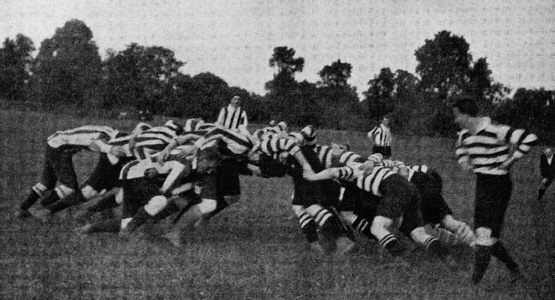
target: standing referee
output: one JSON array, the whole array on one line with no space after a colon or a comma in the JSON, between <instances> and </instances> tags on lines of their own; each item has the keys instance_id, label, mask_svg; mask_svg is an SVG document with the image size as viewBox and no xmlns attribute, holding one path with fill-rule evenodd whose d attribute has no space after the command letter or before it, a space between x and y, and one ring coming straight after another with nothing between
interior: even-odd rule
<instances>
[{"instance_id":1,"label":"standing referee","mask_svg":"<svg viewBox=\"0 0 555 300\"><path fill-rule=\"evenodd\" d=\"M497 258L507 266L511 273L511 281L515 282L523 277L517 264L509 254L500 240L500 236L504 217L511 195L513 185L509 171L514 162L526 155L537 141L537 137L525 130L513 128L506 125L492 124L490 117L479 117L477 103L471 99L465 98L456 102L453 107L454 120L462 129L457 144L456 155L463 170L472 170L477 174L474 225L476 235L475 262L472 277L472 283L477 284L481 281L489 264L491 255Z\"/></svg>"},{"instance_id":2,"label":"standing referee","mask_svg":"<svg viewBox=\"0 0 555 300\"><path fill-rule=\"evenodd\" d=\"M236 131L243 132L247 130L248 121L246 111L242 108L241 103L241 99L239 95L235 95L231 100L229 105L226 106L221 109L216 123L229 129Z\"/></svg>"},{"instance_id":3,"label":"standing referee","mask_svg":"<svg viewBox=\"0 0 555 300\"><path fill-rule=\"evenodd\" d=\"M382 154L386 159L391 157L391 148L392 136L389 125L390 125L390 119L384 116L381 121L380 125L374 128L368 132L367 137L372 141L374 145L372 149L372 154L378 153Z\"/></svg>"}]
</instances>

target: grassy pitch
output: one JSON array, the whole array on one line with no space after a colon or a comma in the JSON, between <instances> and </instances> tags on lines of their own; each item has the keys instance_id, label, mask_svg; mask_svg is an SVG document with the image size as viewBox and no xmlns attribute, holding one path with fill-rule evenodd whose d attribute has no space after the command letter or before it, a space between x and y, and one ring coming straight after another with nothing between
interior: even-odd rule
<instances>
[{"instance_id":1,"label":"grassy pitch","mask_svg":"<svg viewBox=\"0 0 555 300\"><path fill-rule=\"evenodd\" d=\"M126 242L111 234L99 234L84 238L72 232L78 225L68 213L63 213L48 225L34 219L20 221L13 217L13 209L26 195L40 174L46 137L55 131L88 124L108 125L129 130L136 122L93 119L84 119L12 110L0 110L0 155L2 163L0 213L0 299L112 299L117 298L140 299L553 299L555 292L554 190L549 189L542 205L534 200L539 180L539 148L515 165L513 172L514 189L512 201L507 212L503 238L509 250L521 265L528 279L514 286L508 285L508 270L494 258L480 287L469 286L470 270L451 271L421 249L415 248L410 263L395 262L374 243L360 236L358 251L341 257L330 256L322 257L309 251L290 207L291 178L269 179L242 177L242 196L240 201L208 222L203 228L189 234L186 246L182 250L166 249L153 242L138 238ZM393 147L395 157L411 164L427 164L440 172L444 179L444 195L459 219L472 224L474 181L472 174L462 174L454 158L454 139L398 136ZM366 155L369 147L363 132L318 131L319 143L349 142L355 152ZM82 179L91 171L97 158L93 153L79 153L74 160L79 175ZM454 257L464 266L473 263L472 251L464 247L451 247Z\"/></svg>"}]
</instances>

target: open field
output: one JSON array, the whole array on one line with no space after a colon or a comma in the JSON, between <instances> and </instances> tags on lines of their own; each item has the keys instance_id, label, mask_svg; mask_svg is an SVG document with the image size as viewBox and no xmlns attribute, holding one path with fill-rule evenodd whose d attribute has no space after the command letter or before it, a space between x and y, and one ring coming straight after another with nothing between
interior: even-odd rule
<instances>
[{"instance_id":1,"label":"open field","mask_svg":"<svg viewBox=\"0 0 555 300\"><path fill-rule=\"evenodd\" d=\"M341 257L321 257L309 252L290 207L291 179L265 179L242 177L242 200L211 220L205 227L191 234L186 247L180 251L166 250L153 243L140 239L124 241L113 235L101 234L83 238L72 232L78 225L65 212L50 225L33 219L22 221L13 218L13 209L27 194L40 173L46 137L56 130L89 124L111 125L117 128L131 129L135 122L127 120L82 119L14 110L0 110L1 163L0 190L0 299L105 299L118 298L141 299L553 299L555 295L555 241L554 233L555 197L553 188L545 195L543 207L534 202L538 180L539 148L518 163L513 171L514 188L512 202L507 213L504 232L505 243L522 267L528 279L514 287L508 286L508 271L494 259L482 284L478 288L469 285L470 270L451 271L421 250L415 249L412 265L395 263L373 243L361 237L360 251ZM460 219L472 224L473 198L473 175L460 172L454 158L453 140L437 138L398 137L393 147L394 156L411 164L424 163L440 171L444 179L446 199ZM369 154L365 134L360 132L319 131L319 142L348 141L356 153ZM76 154L75 163L81 178L85 177L95 164L96 155L89 153ZM454 256L463 264L470 264L473 258L470 250L463 247L453 247ZM535 239L536 233L541 237L539 245Z\"/></svg>"}]
</instances>

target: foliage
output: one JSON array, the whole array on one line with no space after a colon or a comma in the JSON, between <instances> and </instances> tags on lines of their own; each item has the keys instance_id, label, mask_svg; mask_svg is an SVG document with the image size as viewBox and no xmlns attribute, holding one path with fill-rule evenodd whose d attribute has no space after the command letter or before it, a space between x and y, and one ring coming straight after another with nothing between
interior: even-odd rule
<instances>
[{"instance_id":1,"label":"foliage","mask_svg":"<svg viewBox=\"0 0 555 300\"><path fill-rule=\"evenodd\" d=\"M69 21L61 28L57 28L53 37L42 41L33 70L36 90L42 102L50 105L55 104L75 104L80 105L98 96L98 89L101 79L101 59L98 53L98 48L92 39L93 34L83 21L74 19Z\"/></svg>"},{"instance_id":2,"label":"foliage","mask_svg":"<svg viewBox=\"0 0 555 300\"><path fill-rule=\"evenodd\" d=\"M34 44L31 39L19 33L16 37L15 41L8 38L6 38L3 44L3 48L0 48L0 98L3 98L11 100L25 100L26 90L26 85L31 77L30 70L33 60L31 54L35 49Z\"/></svg>"},{"instance_id":3,"label":"foliage","mask_svg":"<svg viewBox=\"0 0 555 300\"><path fill-rule=\"evenodd\" d=\"M108 57L104 63L105 79L105 99L104 106L131 106L135 107L139 110L149 111L153 113L162 113L174 89L171 84L179 73L179 68L185 64L175 59L174 52L166 48L157 46L146 47L133 43L124 50L118 53L109 52Z\"/></svg>"},{"instance_id":4,"label":"foliage","mask_svg":"<svg viewBox=\"0 0 555 300\"><path fill-rule=\"evenodd\" d=\"M352 65L348 63L341 62L341 60L337 60L330 65L326 65L318 74L322 80L320 85L328 87L344 87L348 85L347 82L351 75Z\"/></svg>"},{"instance_id":5,"label":"foliage","mask_svg":"<svg viewBox=\"0 0 555 300\"><path fill-rule=\"evenodd\" d=\"M495 108L492 118L500 123L507 124L532 131L540 137L542 143L546 144L555 145L555 133L552 128L555 128L555 91L550 91L543 89L530 89L520 88L515 93L512 99L499 103Z\"/></svg>"},{"instance_id":6,"label":"foliage","mask_svg":"<svg viewBox=\"0 0 555 300\"><path fill-rule=\"evenodd\" d=\"M416 72L421 76L420 87L424 91L436 90L442 95L446 97L453 93L457 93L461 90L465 91L468 81L468 75L471 69L472 56L469 52L469 45L463 37L453 35L448 31L442 31L435 35L434 40L426 40L424 45L416 50L415 55L418 62Z\"/></svg>"}]
</instances>

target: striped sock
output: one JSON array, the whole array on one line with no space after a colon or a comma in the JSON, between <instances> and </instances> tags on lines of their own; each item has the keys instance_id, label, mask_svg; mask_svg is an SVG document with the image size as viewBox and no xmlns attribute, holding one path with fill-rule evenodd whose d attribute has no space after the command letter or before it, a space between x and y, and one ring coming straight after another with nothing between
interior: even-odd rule
<instances>
[{"instance_id":1,"label":"striped sock","mask_svg":"<svg viewBox=\"0 0 555 300\"><path fill-rule=\"evenodd\" d=\"M112 195L98 200L96 203L86 209L90 212L95 213L110 209L119 206L119 205L116 200L116 195Z\"/></svg>"},{"instance_id":2,"label":"striped sock","mask_svg":"<svg viewBox=\"0 0 555 300\"><path fill-rule=\"evenodd\" d=\"M42 198L40 202L42 206L46 207L54 203L60 199L59 195L53 190L49 190L51 191L46 192L44 196Z\"/></svg>"},{"instance_id":3,"label":"striped sock","mask_svg":"<svg viewBox=\"0 0 555 300\"><path fill-rule=\"evenodd\" d=\"M431 237L426 240L425 244L428 250L440 258L444 258L448 256L448 251L446 247L444 247L440 241L434 237Z\"/></svg>"},{"instance_id":4,"label":"striped sock","mask_svg":"<svg viewBox=\"0 0 555 300\"><path fill-rule=\"evenodd\" d=\"M501 241L497 241L492 247L491 245L491 254L497 258L507 266L510 271L518 271L518 264L514 261L505 248Z\"/></svg>"},{"instance_id":5,"label":"striped sock","mask_svg":"<svg viewBox=\"0 0 555 300\"><path fill-rule=\"evenodd\" d=\"M371 229L371 224L365 219L361 217L357 217L353 223L352 226L356 231L372 239L376 240L376 238L371 232L370 227Z\"/></svg>"},{"instance_id":6,"label":"striped sock","mask_svg":"<svg viewBox=\"0 0 555 300\"><path fill-rule=\"evenodd\" d=\"M392 256L396 257L401 255L404 251L405 250L401 245L397 239L394 234L390 233L385 236L379 241L379 244L389 252Z\"/></svg>"},{"instance_id":7,"label":"striped sock","mask_svg":"<svg viewBox=\"0 0 555 300\"><path fill-rule=\"evenodd\" d=\"M20 205L20 209L24 210L28 210L34 203L36 203L41 196L38 192L33 189L27 197Z\"/></svg>"},{"instance_id":8,"label":"striped sock","mask_svg":"<svg viewBox=\"0 0 555 300\"><path fill-rule=\"evenodd\" d=\"M307 212L303 212L300 216L298 216L300 226L302 231L306 238L309 243L316 242L318 239L317 227L315 221Z\"/></svg>"}]
</instances>

